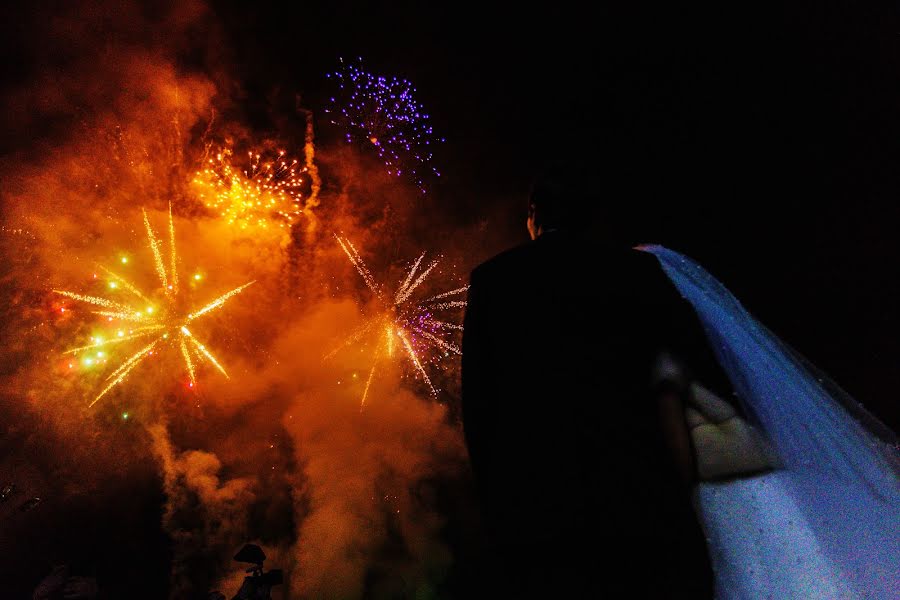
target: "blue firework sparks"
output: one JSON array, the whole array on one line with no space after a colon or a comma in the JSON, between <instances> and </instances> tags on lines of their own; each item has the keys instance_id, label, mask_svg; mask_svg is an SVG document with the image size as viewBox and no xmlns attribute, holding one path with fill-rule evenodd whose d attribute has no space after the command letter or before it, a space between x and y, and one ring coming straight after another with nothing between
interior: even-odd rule
<instances>
[{"instance_id":1,"label":"blue firework sparks","mask_svg":"<svg viewBox=\"0 0 900 600\"><path fill-rule=\"evenodd\" d=\"M397 176L406 175L411 178L423 194L426 190L424 178L426 173L440 174L431 163L433 156L432 150L437 143L444 142L444 138L436 138L424 108L415 98L416 90L409 81L401 78L378 76L363 70L361 58L358 65L346 63L341 59L341 69L326 76L337 83L338 89L335 95L330 98L330 105L326 112L330 114L332 123L343 128L348 143L359 142L373 149L386 166L389 174Z\"/></svg>"}]
</instances>

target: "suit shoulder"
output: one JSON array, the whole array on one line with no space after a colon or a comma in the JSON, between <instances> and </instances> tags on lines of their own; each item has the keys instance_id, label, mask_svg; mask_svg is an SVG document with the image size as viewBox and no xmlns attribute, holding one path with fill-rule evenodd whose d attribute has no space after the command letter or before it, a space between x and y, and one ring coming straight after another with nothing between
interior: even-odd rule
<instances>
[{"instance_id":1,"label":"suit shoulder","mask_svg":"<svg viewBox=\"0 0 900 600\"><path fill-rule=\"evenodd\" d=\"M666 273L656 256L650 252L636 249L630 252L627 260L628 268L633 274L640 288L644 289L647 293L652 293L659 296L660 300L673 296L680 297L674 285Z\"/></svg>"},{"instance_id":2,"label":"suit shoulder","mask_svg":"<svg viewBox=\"0 0 900 600\"><path fill-rule=\"evenodd\" d=\"M485 261L473 269L471 275L472 280L477 280L488 279L500 273L507 272L528 261L528 257L534 252L534 242L527 242L504 251Z\"/></svg>"},{"instance_id":3,"label":"suit shoulder","mask_svg":"<svg viewBox=\"0 0 900 600\"><path fill-rule=\"evenodd\" d=\"M665 273L656 256L650 252L636 248L628 250L627 255L625 259L631 268L651 279L658 281L666 279Z\"/></svg>"},{"instance_id":4,"label":"suit shoulder","mask_svg":"<svg viewBox=\"0 0 900 600\"><path fill-rule=\"evenodd\" d=\"M613 249L606 254L600 270L603 281L617 284L624 295L636 298L643 304L666 304L681 298L676 288L667 275L655 255L649 252L631 248Z\"/></svg>"}]
</instances>

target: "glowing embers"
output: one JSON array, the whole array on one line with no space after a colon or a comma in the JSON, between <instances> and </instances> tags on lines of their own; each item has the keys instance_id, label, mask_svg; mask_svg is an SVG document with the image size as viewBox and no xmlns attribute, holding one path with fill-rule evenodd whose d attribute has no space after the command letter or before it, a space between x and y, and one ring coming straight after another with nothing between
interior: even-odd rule
<instances>
[{"instance_id":1,"label":"glowing embers","mask_svg":"<svg viewBox=\"0 0 900 600\"><path fill-rule=\"evenodd\" d=\"M280 227L288 228L297 221L303 209L303 190L306 183L302 175L309 169L297 160L286 157L283 150L276 152L249 152L244 167L235 166L237 162L230 148L222 148L216 155L208 159L203 169L196 173L192 182L197 197L211 210L220 216L229 224L241 229Z\"/></svg>"},{"instance_id":2,"label":"glowing embers","mask_svg":"<svg viewBox=\"0 0 900 600\"><path fill-rule=\"evenodd\" d=\"M165 346L177 347L184 361L192 388L196 384L196 364L208 362L228 378L227 372L206 346L198 340L188 328L189 323L223 306L227 300L241 292L254 282L250 282L217 297L197 310L190 310L184 287L179 284L174 227L170 206L168 226L169 239L168 256L164 256L162 245L154 232L144 210L144 222L160 286L156 293L145 293L124 277L102 266L100 270L107 275L111 297L88 295L62 290L52 290L57 294L101 308L92 312L105 318L106 324L114 329L107 334L93 336L90 344L70 349L65 353L79 356L82 367L89 368L107 363L107 348L117 345L141 340L141 346L104 379L105 386L90 404L92 406L130 374L136 367ZM188 280L193 287L200 279L196 276ZM129 263L128 259L119 261L124 265Z\"/></svg>"}]
</instances>

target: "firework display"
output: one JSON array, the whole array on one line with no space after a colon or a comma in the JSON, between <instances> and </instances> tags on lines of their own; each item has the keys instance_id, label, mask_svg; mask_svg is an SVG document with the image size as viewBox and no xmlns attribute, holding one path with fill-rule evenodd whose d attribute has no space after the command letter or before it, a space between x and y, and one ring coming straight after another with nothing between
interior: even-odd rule
<instances>
[{"instance_id":1,"label":"firework display","mask_svg":"<svg viewBox=\"0 0 900 600\"><path fill-rule=\"evenodd\" d=\"M459 298L469 287L465 286L419 300L413 300L414 292L425 282L429 275L439 264L439 260L432 260L424 267L425 252L419 255L394 291L390 293L385 286L379 285L352 242L345 237L335 236L341 247L369 289L384 307L383 311L367 320L346 338L342 344L327 356L332 356L343 348L369 336L376 336L378 340L361 400L361 408L365 404L371 384L381 360L393 358L396 353L404 355L434 395L438 393L423 363L435 360L435 356L454 354L461 355L461 349L452 339L454 333L462 331L462 325L443 320L435 311L466 307L466 301ZM436 354L428 351L439 350Z\"/></svg>"},{"instance_id":2,"label":"firework display","mask_svg":"<svg viewBox=\"0 0 900 600\"><path fill-rule=\"evenodd\" d=\"M406 174L415 184L422 193L426 192L425 173L441 176L432 163L434 146L445 139L435 136L424 108L415 98L416 90L409 81L395 77L386 77L372 74L353 64L342 62L342 68L327 76L335 81L338 88L327 111L331 115L332 123L342 128L347 142L360 142L366 147L372 148L385 165L389 174L399 176Z\"/></svg>"},{"instance_id":3,"label":"firework display","mask_svg":"<svg viewBox=\"0 0 900 600\"><path fill-rule=\"evenodd\" d=\"M371 582L372 566L389 563L421 583L443 550L439 514L415 492L430 473L458 462L460 431L447 416L455 407L465 289L454 284L456 267L435 250L412 252L402 264L392 257L413 238L425 183L432 180L431 151L436 142L408 83L383 81L400 95L383 123L349 139L383 155L361 160L345 146L316 148L313 111L279 96L268 121L247 122L208 81L157 65L155 55L136 58L127 80L96 78L108 93L79 108L78 128L61 137L48 156L25 152L6 166L0 248L4 259L1 376L6 456L0 467L0 487L15 480L20 502L32 497L46 500L10 515L11 502L0 502L0 519L13 539L35 539L33 554L17 554L16 568L82 553L85 543L106 549L101 564L120 565L121 580L99 582L105 597L131 597L133 560L121 547L155 548L161 558L140 585L156 585L142 597L207 597L214 587L232 587L231 559L239 541L266 538L294 597L360 597L375 588L394 598L402 591L395 580ZM332 561L331 556L350 556L365 547L361 561ZM406 548L395 557L381 550L398 541ZM434 204L426 215L442 217Z\"/></svg>"},{"instance_id":4,"label":"firework display","mask_svg":"<svg viewBox=\"0 0 900 600\"><path fill-rule=\"evenodd\" d=\"M53 290L56 294L99 308L92 313L105 318L111 330L106 336L92 336L90 344L70 349L65 353L75 355L87 367L107 361L108 347L141 340L141 347L127 358L105 378L105 386L90 404L92 406L128 376L136 367L165 346L176 347L183 358L191 387L195 386L197 363L208 362L226 377L228 373L207 347L195 337L187 325L199 318L222 307L229 299L245 290L253 281L233 289L217 297L197 310L188 310L188 302L178 277L178 259L175 243L175 229L170 205L168 224L168 257L164 257L163 248L150 223L147 213L143 211L143 219L160 286L157 293L145 293L123 276L103 266L98 267L108 277L109 297L83 294L64 290ZM121 257L121 264L128 264L128 257ZM201 274L194 274L194 281L201 279Z\"/></svg>"},{"instance_id":5,"label":"firework display","mask_svg":"<svg viewBox=\"0 0 900 600\"><path fill-rule=\"evenodd\" d=\"M197 197L212 211L218 214L230 224L242 229L278 227L287 228L296 222L304 207L304 202L302 190L305 182L302 176L309 169L297 160L286 157L286 152L281 150L276 153L248 152L244 168L236 167L236 160L231 148L222 148L213 156L208 158L203 169L197 171L192 182ZM314 185L314 193L318 191Z\"/></svg>"}]
</instances>

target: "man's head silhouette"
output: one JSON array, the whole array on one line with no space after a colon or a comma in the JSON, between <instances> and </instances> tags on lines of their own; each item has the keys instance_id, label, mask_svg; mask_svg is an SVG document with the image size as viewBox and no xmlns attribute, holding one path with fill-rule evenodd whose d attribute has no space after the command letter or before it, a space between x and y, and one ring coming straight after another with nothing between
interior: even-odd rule
<instances>
[{"instance_id":1,"label":"man's head silhouette","mask_svg":"<svg viewBox=\"0 0 900 600\"><path fill-rule=\"evenodd\" d=\"M533 240L547 231L580 229L588 226L592 220L598 199L587 167L581 160L558 160L546 165L539 173L533 182L528 202L527 228Z\"/></svg>"},{"instance_id":2,"label":"man's head silhouette","mask_svg":"<svg viewBox=\"0 0 900 600\"><path fill-rule=\"evenodd\" d=\"M585 235L598 242L610 245L629 247L656 239L658 235L659 219L641 191L641 175L634 173L637 167L624 150L620 156L602 155L587 155L563 160L558 158L544 166L534 178L528 198L526 225L532 240L550 231L563 231Z\"/></svg>"}]
</instances>

